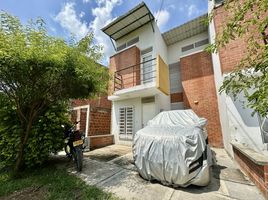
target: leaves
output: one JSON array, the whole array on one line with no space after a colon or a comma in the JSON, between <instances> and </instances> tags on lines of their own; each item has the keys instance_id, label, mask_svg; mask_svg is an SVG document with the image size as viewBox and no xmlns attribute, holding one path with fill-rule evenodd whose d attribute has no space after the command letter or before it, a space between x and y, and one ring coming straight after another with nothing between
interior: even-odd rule
<instances>
[{"instance_id":1,"label":"leaves","mask_svg":"<svg viewBox=\"0 0 268 200\"><path fill-rule=\"evenodd\" d=\"M4 92L12 100L16 103L16 98L20 100L23 105L31 104L40 100L46 103L52 103L59 100L80 97L84 98L106 90L109 77L107 71L97 63L101 56L100 51L101 47L92 44L93 39L93 35L89 34L79 42L70 46L64 41L60 39L51 37L47 33L44 21L40 18L35 21L31 21L26 26L22 26L17 18L11 16L6 13L1 13L0 26L0 91Z\"/></svg>"},{"instance_id":2,"label":"leaves","mask_svg":"<svg viewBox=\"0 0 268 200\"><path fill-rule=\"evenodd\" d=\"M0 12L0 93L8 104L2 102L1 106L5 105L8 108L1 107L2 111L6 114L7 120L0 124L1 133L3 137L0 136L0 143L8 145L2 149L3 154L0 154L1 161L14 162L21 154L16 155L17 149L22 146L25 154L23 162L27 165L42 163L51 151L57 150L61 143L58 138L60 132L58 128L62 119L66 117L62 115L67 109L60 110L61 104L67 101L71 98L86 98L106 92L109 77L108 70L97 63L101 57L100 46L93 44L93 37L92 33L89 34L79 42L72 40L70 44L59 38L52 37L48 35L46 25L42 19L30 20L28 24L22 25L18 18L12 16L4 12ZM16 137L16 141L11 140ZM16 148L15 152L12 148Z\"/></svg>"},{"instance_id":3,"label":"leaves","mask_svg":"<svg viewBox=\"0 0 268 200\"><path fill-rule=\"evenodd\" d=\"M220 89L220 92L225 92L229 95L236 97L240 94L242 94L246 97L247 101L246 105L254 110L253 115L256 111L262 116L267 116L268 112L268 39L267 35L268 31L268 0L249 0L237 1L227 0L224 7L228 13L226 17L226 21L216 39L215 43L210 46L206 49L211 52L216 52L221 48L225 47L230 42L239 38L243 38L247 45L246 54L241 60L240 62L232 72L226 76ZM216 13L215 12L210 15L209 20L211 21Z\"/></svg>"},{"instance_id":4,"label":"leaves","mask_svg":"<svg viewBox=\"0 0 268 200\"><path fill-rule=\"evenodd\" d=\"M62 102L48 108L46 112L41 114L38 118L33 126L29 139L25 148L25 156L24 163L26 167L32 167L43 164L48 158L50 153L53 153L62 150L64 145L63 136L64 131L61 125L65 124L69 124L67 113L68 104ZM16 158L20 141L21 130L18 117L17 117L15 112L12 110L11 105L6 100L3 95L0 95L1 102L0 113L0 118L5 120L0 120L0 166L4 166L6 167L13 166Z\"/></svg>"}]
</instances>

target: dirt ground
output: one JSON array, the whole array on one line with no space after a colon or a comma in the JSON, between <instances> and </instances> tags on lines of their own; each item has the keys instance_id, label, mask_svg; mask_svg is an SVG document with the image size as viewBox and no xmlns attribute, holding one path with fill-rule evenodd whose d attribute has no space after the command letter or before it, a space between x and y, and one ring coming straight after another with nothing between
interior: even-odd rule
<instances>
[{"instance_id":1,"label":"dirt ground","mask_svg":"<svg viewBox=\"0 0 268 200\"><path fill-rule=\"evenodd\" d=\"M0 198L0 200L43 200L45 197L47 193L46 189L43 187L31 187L18 191L17 191L6 197Z\"/></svg>"}]
</instances>

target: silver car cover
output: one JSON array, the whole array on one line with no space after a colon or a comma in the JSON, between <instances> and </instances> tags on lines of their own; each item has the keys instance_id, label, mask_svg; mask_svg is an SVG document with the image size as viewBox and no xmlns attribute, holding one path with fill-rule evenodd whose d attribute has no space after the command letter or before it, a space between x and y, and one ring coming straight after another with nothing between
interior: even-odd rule
<instances>
[{"instance_id":1,"label":"silver car cover","mask_svg":"<svg viewBox=\"0 0 268 200\"><path fill-rule=\"evenodd\" d=\"M206 134L205 127L207 120L203 118L199 118L192 110L177 110L173 111L162 112L148 122L147 126L137 132L134 137L133 148L133 153L135 164L140 174L144 179L151 180L157 180L166 185L180 186L185 187L191 184L202 186L208 185L210 178L209 167L211 163L211 155L210 150L206 142Z\"/></svg>"}]
</instances>

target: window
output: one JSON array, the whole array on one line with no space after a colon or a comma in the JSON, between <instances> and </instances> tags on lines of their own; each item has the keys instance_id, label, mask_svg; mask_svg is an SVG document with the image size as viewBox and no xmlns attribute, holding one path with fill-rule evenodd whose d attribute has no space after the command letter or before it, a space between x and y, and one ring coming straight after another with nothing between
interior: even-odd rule
<instances>
[{"instance_id":1,"label":"window","mask_svg":"<svg viewBox=\"0 0 268 200\"><path fill-rule=\"evenodd\" d=\"M189 45L182 47L181 50L183 52L189 51L189 50L200 47L209 43L209 40L208 39L204 39L204 40L199 41Z\"/></svg>"},{"instance_id":2,"label":"window","mask_svg":"<svg viewBox=\"0 0 268 200\"><path fill-rule=\"evenodd\" d=\"M143 84L148 83L153 81L155 73L152 57L152 55L150 51L149 53L143 54L142 57L142 82Z\"/></svg>"},{"instance_id":3,"label":"window","mask_svg":"<svg viewBox=\"0 0 268 200\"><path fill-rule=\"evenodd\" d=\"M124 45L119 45L121 46L117 47L117 51L120 51L126 48L126 44L122 44Z\"/></svg>"},{"instance_id":4,"label":"window","mask_svg":"<svg viewBox=\"0 0 268 200\"><path fill-rule=\"evenodd\" d=\"M137 38L134 38L121 45L116 48L117 51L120 51L126 48L131 46L136 43L139 42L139 37L135 37Z\"/></svg>"},{"instance_id":5,"label":"window","mask_svg":"<svg viewBox=\"0 0 268 200\"><path fill-rule=\"evenodd\" d=\"M153 62L152 55L153 47L151 47L141 50L141 60L142 66L141 64L142 70L141 75L142 79L142 83L146 83L151 82L154 80L155 72L155 64Z\"/></svg>"},{"instance_id":6,"label":"window","mask_svg":"<svg viewBox=\"0 0 268 200\"><path fill-rule=\"evenodd\" d=\"M203 40L202 40L195 43L195 48L202 46L209 43L209 40L207 39Z\"/></svg>"},{"instance_id":7,"label":"window","mask_svg":"<svg viewBox=\"0 0 268 200\"><path fill-rule=\"evenodd\" d=\"M133 121L134 121L133 117L134 115L134 111L133 107L121 107L119 110L119 138L125 140L132 140L133 133L134 127L133 128L134 124Z\"/></svg>"},{"instance_id":8,"label":"window","mask_svg":"<svg viewBox=\"0 0 268 200\"><path fill-rule=\"evenodd\" d=\"M130 46L138 42L139 42L139 37L137 37L127 42L127 46Z\"/></svg>"},{"instance_id":9,"label":"window","mask_svg":"<svg viewBox=\"0 0 268 200\"><path fill-rule=\"evenodd\" d=\"M189 50L194 49L194 44L192 44L182 47L182 52L188 51Z\"/></svg>"}]
</instances>

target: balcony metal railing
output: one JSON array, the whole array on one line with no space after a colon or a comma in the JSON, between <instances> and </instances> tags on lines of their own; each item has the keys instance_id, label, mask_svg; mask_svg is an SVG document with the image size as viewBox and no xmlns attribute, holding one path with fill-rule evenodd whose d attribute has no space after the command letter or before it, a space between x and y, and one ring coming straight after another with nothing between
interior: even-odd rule
<instances>
[{"instance_id":1,"label":"balcony metal railing","mask_svg":"<svg viewBox=\"0 0 268 200\"><path fill-rule=\"evenodd\" d=\"M117 71L114 74L114 91L123 90L121 89L129 88L134 86L152 82L155 80L156 76L156 58L152 58L154 59L147 60L141 63L134 65L128 67Z\"/></svg>"}]
</instances>

